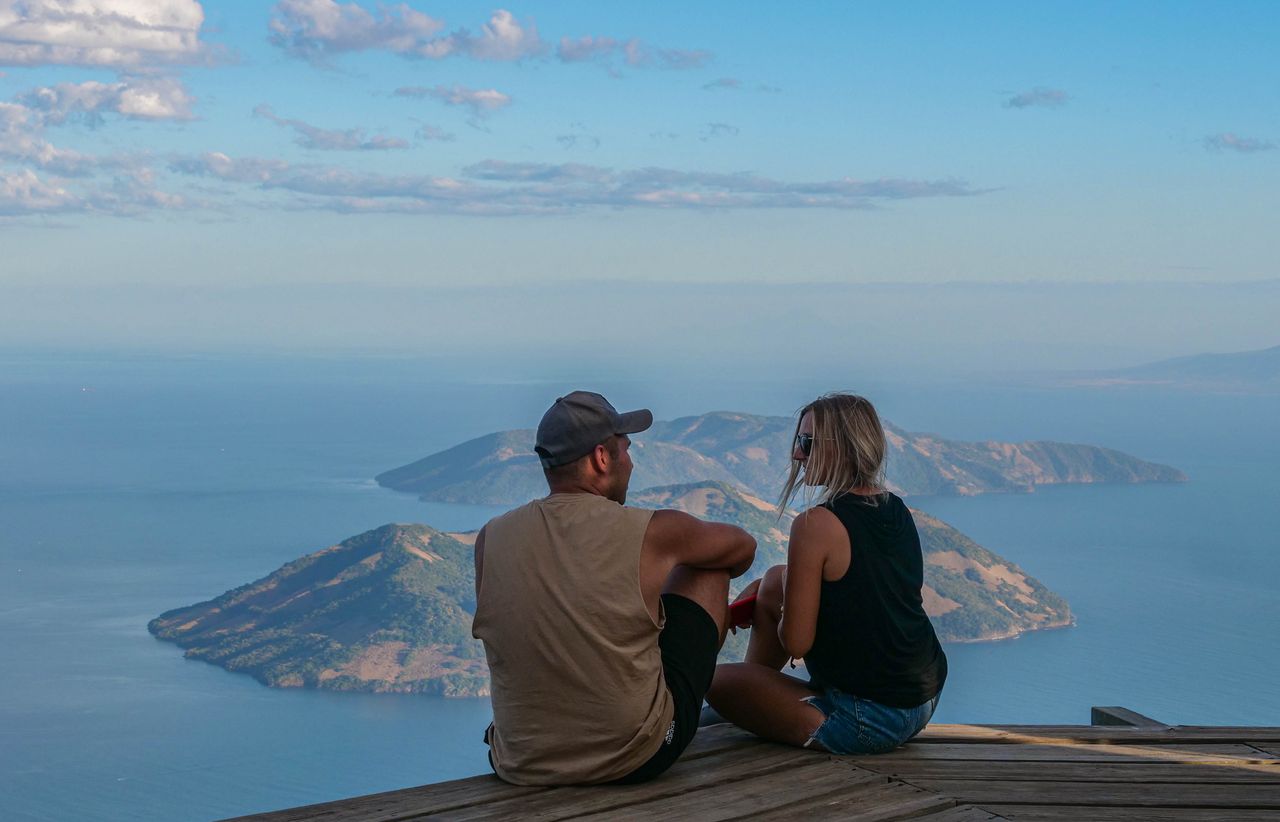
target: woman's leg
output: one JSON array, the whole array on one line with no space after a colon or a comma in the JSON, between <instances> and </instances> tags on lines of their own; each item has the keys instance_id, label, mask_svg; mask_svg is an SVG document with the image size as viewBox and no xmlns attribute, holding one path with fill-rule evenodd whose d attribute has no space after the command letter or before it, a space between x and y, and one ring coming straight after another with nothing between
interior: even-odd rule
<instances>
[{"instance_id":1,"label":"woman's leg","mask_svg":"<svg viewBox=\"0 0 1280 822\"><path fill-rule=\"evenodd\" d=\"M753 612L751 632L745 661L777 670L781 669L790 658L783 648L778 635L778 627L781 617L785 584L785 566L777 565L769 568L762 578Z\"/></svg>"},{"instance_id":2,"label":"woman's leg","mask_svg":"<svg viewBox=\"0 0 1280 822\"><path fill-rule=\"evenodd\" d=\"M779 565L766 570L757 594L748 649L743 663L718 664L712 685L706 697L711 707L727 720L765 739L803 747L826 718L821 711L803 700L815 694L803 682L780 672L790 657L782 647L777 630L781 615L785 582L785 566ZM816 743L809 746L821 749Z\"/></svg>"},{"instance_id":3,"label":"woman's leg","mask_svg":"<svg viewBox=\"0 0 1280 822\"><path fill-rule=\"evenodd\" d=\"M714 679L706 698L709 704L727 720L765 739L797 746L805 746L825 719L823 712L802 699L816 695L803 682L764 665L746 662L718 665ZM815 743L808 747L822 750L821 746Z\"/></svg>"}]
</instances>

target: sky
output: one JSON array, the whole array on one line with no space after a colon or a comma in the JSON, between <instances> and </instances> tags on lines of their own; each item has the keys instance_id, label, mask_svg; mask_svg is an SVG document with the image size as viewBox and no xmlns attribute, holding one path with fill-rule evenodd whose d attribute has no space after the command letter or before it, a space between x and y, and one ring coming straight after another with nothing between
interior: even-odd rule
<instances>
[{"instance_id":1,"label":"sky","mask_svg":"<svg viewBox=\"0 0 1280 822\"><path fill-rule=\"evenodd\" d=\"M916 360L955 341L954 323L915 322L913 341L892 339L918 304L945 318L976 302L1006 311L966 325L967 357L1005 350L1007 364L1119 365L1149 357L1275 345L1277 259L1272 226L1280 205L1280 7L1273 3L584 3L336 2L332 0L214 3L191 0L0 0L0 346L410 349L457 344L460 335L495 351L550 340L567 347L614 329L712 347L728 338L769 352L796 340L837 346L874 341L878 355L911 349Z\"/></svg>"}]
</instances>

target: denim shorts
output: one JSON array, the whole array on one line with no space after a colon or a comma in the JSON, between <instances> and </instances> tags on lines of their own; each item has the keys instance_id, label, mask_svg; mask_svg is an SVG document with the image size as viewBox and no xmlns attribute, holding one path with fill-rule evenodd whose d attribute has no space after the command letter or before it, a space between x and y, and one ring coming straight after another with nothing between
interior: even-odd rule
<instances>
[{"instance_id":1,"label":"denim shorts","mask_svg":"<svg viewBox=\"0 0 1280 822\"><path fill-rule=\"evenodd\" d=\"M850 755L886 753L912 738L926 727L936 708L940 694L914 708L894 708L829 687L803 700L817 708L824 714L825 719L804 745L808 747L815 742L833 754Z\"/></svg>"}]
</instances>

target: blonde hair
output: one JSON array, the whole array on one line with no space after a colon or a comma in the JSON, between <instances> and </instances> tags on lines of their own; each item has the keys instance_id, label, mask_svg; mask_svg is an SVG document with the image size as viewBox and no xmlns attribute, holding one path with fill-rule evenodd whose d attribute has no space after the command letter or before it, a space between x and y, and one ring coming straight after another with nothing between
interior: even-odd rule
<instances>
[{"instance_id":1,"label":"blonde hair","mask_svg":"<svg viewBox=\"0 0 1280 822\"><path fill-rule=\"evenodd\" d=\"M886 443L883 427L874 406L862 396L841 393L831 393L818 398L799 410L792 442L793 455L801 421L806 413L812 413L814 427L811 453L804 462L792 458L790 471L778 503L779 517L783 514L800 487L822 489L815 499L806 489L806 507L825 504L839 496L860 489L872 489L875 495L866 501L875 504L884 487L884 467Z\"/></svg>"}]
</instances>

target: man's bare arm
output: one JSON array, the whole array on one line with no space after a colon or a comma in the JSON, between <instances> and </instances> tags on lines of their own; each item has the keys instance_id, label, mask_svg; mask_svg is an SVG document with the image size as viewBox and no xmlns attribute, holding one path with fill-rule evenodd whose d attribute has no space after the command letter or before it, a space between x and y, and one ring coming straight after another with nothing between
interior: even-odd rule
<instances>
[{"instance_id":1,"label":"man's bare arm","mask_svg":"<svg viewBox=\"0 0 1280 822\"><path fill-rule=\"evenodd\" d=\"M706 522L686 513L669 509L655 511L645 535L646 547L672 567L680 565L701 569L726 570L732 578L744 574L751 566L755 556L756 540L748 533L739 527L727 524Z\"/></svg>"}]
</instances>

